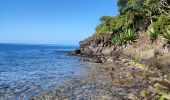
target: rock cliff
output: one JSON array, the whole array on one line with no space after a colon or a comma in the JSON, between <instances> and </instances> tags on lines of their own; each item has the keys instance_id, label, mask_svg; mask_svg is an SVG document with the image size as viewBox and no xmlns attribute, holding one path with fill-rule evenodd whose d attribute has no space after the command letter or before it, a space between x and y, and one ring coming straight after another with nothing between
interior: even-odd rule
<instances>
[{"instance_id":1,"label":"rock cliff","mask_svg":"<svg viewBox=\"0 0 170 100\"><path fill-rule=\"evenodd\" d=\"M125 89L129 88L129 91L133 92L124 98L129 98L133 100L143 100L141 99L155 100L162 97L166 99L170 99L170 56L169 47L166 42L165 40L160 37L157 39L152 43L147 33L145 32L140 32L138 37L137 42L133 43L134 44L120 45L113 45L109 44L112 34L99 36L94 35L80 42L80 48L78 49L81 56L86 57L84 61L89 61L98 63L105 62L111 62L113 63L113 67L111 67L111 71L110 75L114 85ZM162 92L162 91L166 91L167 92ZM89 60L86 59L91 59ZM135 90L133 91L130 90Z\"/></svg>"},{"instance_id":2,"label":"rock cliff","mask_svg":"<svg viewBox=\"0 0 170 100\"><path fill-rule=\"evenodd\" d=\"M124 59L134 59L140 62L144 62L148 64L148 63L153 65L153 63L157 65L154 66L161 64L161 66L163 65L163 61L168 63L167 59L162 61L161 59L167 58L168 55L170 55L169 51L169 47L164 44L166 44L165 40L164 40L160 37L152 43L151 44L150 39L147 33L145 32L140 32L138 37L137 42L133 43L134 44L120 45L122 46L116 45L111 45L110 42L111 38L113 34L102 35L100 36L94 35L82 41L80 41L80 48L75 51L75 54L80 54L81 56L90 58L99 59L103 61L101 62L110 61ZM165 66L169 66L170 64L166 63ZM158 62L159 62L159 64L155 63ZM151 62L147 62L148 60ZM96 61L95 59L94 63ZM84 60L87 61L89 60ZM91 59L90 61L92 61Z\"/></svg>"}]
</instances>

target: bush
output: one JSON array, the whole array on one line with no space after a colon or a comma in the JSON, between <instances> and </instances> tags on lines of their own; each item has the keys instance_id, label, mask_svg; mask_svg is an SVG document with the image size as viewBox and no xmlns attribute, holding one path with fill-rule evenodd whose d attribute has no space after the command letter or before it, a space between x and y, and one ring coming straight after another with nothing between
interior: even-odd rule
<instances>
[{"instance_id":1,"label":"bush","mask_svg":"<svg viewBox=\"0 0 170 100\"><path fill-rule=\"evenodd\" d=\"M121 31L119 30L125 29L131 26L132 26L133 22L134 24L134 19L133 21L134 17L132 14L128 14L126 15L119 15L115 17L113 17L110 21L110 27L113 31L117 30Z\"/></svg>"},{"instance_id":2,"label":"bush","mask_svg":"<svg viewBox=\"0 0 170 100\"><path fill-rule=\"evenodd\" d=\"M118 34L118 35L113 36L111 40L111 43L115 45L119 45L122 44L123 40L122 36L120 35L122 34Z\"/></svg>"},{"instance_id":3,"label":"bush","mask_svg":"<svg viewBox=\"0 0 170 100\"><path fill-rule=\"evenodd\" d=\"M114 44L120 45L130 43L130 44L134 42L135 42L136 38L137 35L135 31L131 29L128 29L112 37L111 43Z\"/></svg>"},{"instance_id":4,"label":"bush","mask_svg":"<svg viewBox=\"0 0 170 100\"><path fill-rule=\"evenodd\" d=\"M155 30L156 31L159 33L162 33L163 28L164 30L169 24L170 26L170 17L166 15L160 15L155 23L154 22L152 26Z\"/></svg>"},{"instance_id":5,"label":"bush","mask_svg":"<svg viewBox=\"0 0 170 100\"><path fill-rule=\"evenodd\" d=\"M159 34L156 30L155 32L155 30L152 26L148 31L148 33L150 37L151 41L152 40L158 39L157 38Z\"/></svg>"},{"instance_id":6,"label":"bush","mask_svg":"<svg viewBox=\"0 0 170 100\"><path fill-rule=\"evenodd\" d=\"M169 45L170 43L170 30L167 28L161 32L163 32L163 36L167 41Z\"/></svg>"},{"instance_id":7,"label":"bush","mask_svg":"<svg viewBox=\"0 0 170 100\"><path fill-rule=\"evenodd\" d=\"M136 38L137 35L135 31L131 29L128 29L123 32L124 41L127 42L131 43L135 42Z\"/></svg>"},{"instance_id":8,"label":"bush","mask_svg":"<svg viewBox=\"0 0 170 100\"><path fill-rule=\"evenodd\" d=\"M110 33L110 31L107 25L106 27L106 24L99 24L96 28L96 34L99 35Z\"/></svg>"}]
</instances>

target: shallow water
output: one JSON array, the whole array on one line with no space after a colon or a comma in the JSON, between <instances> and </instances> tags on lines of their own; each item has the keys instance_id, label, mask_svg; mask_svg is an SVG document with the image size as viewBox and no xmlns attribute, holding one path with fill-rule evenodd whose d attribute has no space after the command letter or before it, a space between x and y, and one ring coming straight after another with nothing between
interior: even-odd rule
<instances>
[{"instance_id":1,"label":"shallow water","mask_svg":"<svg viewBox=\"0 0 170 100\"><path fill-rule=\"evenodd\" d=\"M66 52L66 51L71 50L73 50L77 48L76 46L58 46L52 45L54 46L48 45L30 45L8 44L0 44L0 100L5 100L9 99L13 100L24 99L26 100L33 96L35 96L55 88L57 85L61 85L61 84L86 73L90 68L90 64L91 63L78 61L79 57L75 56L68 56Z\"/></svg>"}]
</instances>

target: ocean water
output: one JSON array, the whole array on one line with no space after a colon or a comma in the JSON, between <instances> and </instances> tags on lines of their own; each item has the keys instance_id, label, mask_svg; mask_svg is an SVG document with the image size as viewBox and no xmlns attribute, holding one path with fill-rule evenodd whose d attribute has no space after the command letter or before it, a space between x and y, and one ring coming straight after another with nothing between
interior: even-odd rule
<instances>
[{"instance_id":1,"label":"ocean water","mask_svg":"<svg viewBox=\"0 0 170 100\"><path fill-rule=\"evenodd\" d=\"M71 56L67 55L67 51L76 49L77 47L76 46L48 45L31 45L11 44L0 44L0 100L17 100L19 99L26 100L33 96L35 96L53 89L58 85L60 85L63 83L80 76L89 71L91 64L87 62L83 62L79 61L79 57L77 56Z\"/></svg>"}]
</instances>

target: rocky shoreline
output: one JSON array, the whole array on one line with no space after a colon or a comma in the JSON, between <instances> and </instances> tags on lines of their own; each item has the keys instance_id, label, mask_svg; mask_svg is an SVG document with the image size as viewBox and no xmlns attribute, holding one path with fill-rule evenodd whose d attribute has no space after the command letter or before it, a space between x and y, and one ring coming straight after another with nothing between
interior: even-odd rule
<instances>
[{"instance_id":1,"label":"rocky shoreline","mask_svg":"<svg viewBox=\"0 0 170 100\"><path fill-rule=\"evenodd\" d=\"M170 86L168 82L169 82L170 78L170 74L168 71L166 72L156 68L150 68L148 67L133 61L131 61L127 59L123 59L119 61L115 61L114 63L109 62L96 65L97 66L92 66L92 67L91 71L86 74L86 75L73 80L58 87L53 91L46 93L36 97L31 98L31 100L100 100L152 100L158 100L163 94L164 98L170 99L169 98L169 90Z\"/></svg>"},{"instance_id":2,"label":"rocky shoreline","mask_svg":"<svg viewBox=\"0 0 170 100\"><path fill-rule=\"evenodd\" d=\"M145 33L147 32L140 32L138 40L137 38L137 43L120 46L115 45L113 46L108 44L109 41L108 41L111 35L95 36L95 35L86 39L85 40L80 42L80 48L75 51L80 51L78 52L74 52L74 55L78 55L86 57L84 61L88 61L98 63L105 63L109 62L113 63L111 67L111 75L112 83L115 86L121 87L126 90L128 88L129 92L126 92L126 94L131 93L129 98L128 96L124 96L123 95L124 99L137 100L157 100L162 98L166 99L170 99L170 56L169 47L166 43L164 39L163 41L160 36L155 42L151 43L148 34ZM115 97L117 96L112 96Z\"/></svg>"},{"instance_id":3,"label":"rocky shoreline","mask_svg":"<svg viewBox=\"0 0 170 100\"><path fill-rule=\"evenodd\" d=\"M155 44L151 44L147 34L142 33L139 37L136 43L122 46L114 46L108 45L108 41L107 41L110 36L93 36L84 40L80 42L80 48L74 51L68 52L71 55L80 55L80 61L87 61L91 62L100 63L96 66L92 66L92 70L84 76L62 85L52 92L46 93L40 96L34 97L33 96L32 100L73 100L107 100L169 100L170 98L170 55L169 48L164 46L164 40L158 39Z\"/></svg>"}]
</instances>

